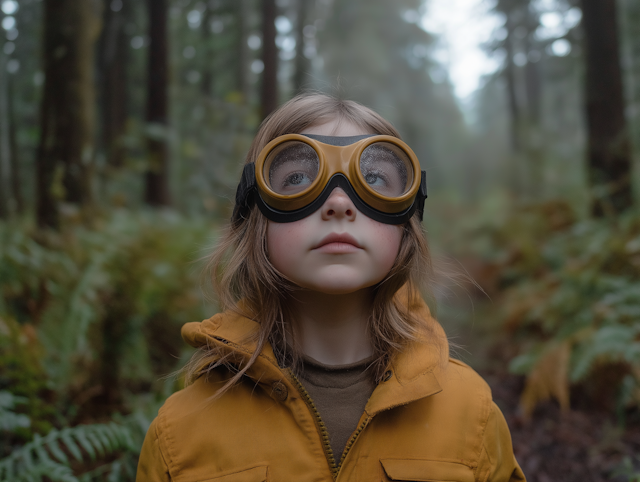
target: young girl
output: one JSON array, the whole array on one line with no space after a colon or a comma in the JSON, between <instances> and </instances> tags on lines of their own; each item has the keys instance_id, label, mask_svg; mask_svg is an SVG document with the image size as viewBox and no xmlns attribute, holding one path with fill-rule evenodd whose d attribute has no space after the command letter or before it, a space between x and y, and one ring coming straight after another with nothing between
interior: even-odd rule
<instances>
[{"instance_id":1,"label":"young girl","mask_svg":"<svg viewBox=\"0 0 640 482\"><path fill-rule=\"evenodd\" d=\"M226 311L200 323L188 323L182 328L183 339L200 350L187 369L190 385L167 400L149 429L140 455L137 482L382 481L520 481L525 479L514 457L509 430L485 383L469 366L448 357L448 345L442 327L432 318L420 294L428 287L431 260L421 224L427 182L416 157L390 124L373 111L353 102L315 94L295 97L263 122L248 154L231 222L211 259L214 287Z\"/></svg>"}]
</instances>

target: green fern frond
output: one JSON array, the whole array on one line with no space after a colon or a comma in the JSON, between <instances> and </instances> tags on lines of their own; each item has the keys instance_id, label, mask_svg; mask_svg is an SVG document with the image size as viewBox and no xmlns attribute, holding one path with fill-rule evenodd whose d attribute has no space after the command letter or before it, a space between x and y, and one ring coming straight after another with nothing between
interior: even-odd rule
<instances>
[{"instance_id":1,"label":"green fern frond","mask_svg":"<svg viewBox=\"0 0 640 482\"><path fill-rule=\"evenodd\" d=\"M70 460L64 451L70 452L79 462L84 461L83 452L88 455L91 460L95 460L97 455L104 456L118 450L136 450L129 427L111 422L107 424L82 425L61 430L53 430L45 437L36 435L31 442L15 450L7 457L0 461L0 482L33 481L41 482L43 474L55 481L72 482L79 482L68 466Z\"/></svg>"}]
</instances>

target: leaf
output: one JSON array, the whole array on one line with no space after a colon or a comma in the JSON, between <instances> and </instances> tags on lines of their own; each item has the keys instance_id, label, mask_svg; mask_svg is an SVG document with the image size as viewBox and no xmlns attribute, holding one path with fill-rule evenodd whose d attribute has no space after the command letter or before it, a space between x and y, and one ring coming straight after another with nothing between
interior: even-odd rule
<instances>
[{"instance_id":1,"label":"leaf","mask_svg":"<svg viewBox=\"0 0 640 482\"><path fill-rule=\"evenodd\" d=\"M47 444L47 447L55 459L64 464L68 464L69 460L66 454L60 448L57 441Z\"/></svg>"},{"instance_id":2,"label":"leaf","mask_svg":"<svg viewBox=\"0 0 640 482\"><path fill-rule=\"evenodd\" d=\"M73 440L71 436L71 429L64 429L61 434L61 438L65 443L68 449L76 459L80 462L84 461L82 455L77 445Z\"/></svg>"},{"instance_id":3,"label":"leaf","mask_svg":"<svg viewBox=\"0 0 640 482\"><path fill-rule=\"evenodd\" d=\"M556 344L545 351L535 365L527 378L524 390L520 399L520 403L525 419L530 419L537 404L554 397L559 403L562 410L569 410L569 388L568 371L571 346L567 340Z\"/></svg>"},{"instance_id":4,"label":"leaf","mask_svg":"<svg viewBox=\"0 0 640 482\"><path fill-rule=\"evenodd\" d=\"M89 455L92 461L96 459L96 452L94 448L90 442L87 438L83 428L81 427L76 427L76 430L74 430L73 435L82 447Z\"/></svg>"}]
</instances>

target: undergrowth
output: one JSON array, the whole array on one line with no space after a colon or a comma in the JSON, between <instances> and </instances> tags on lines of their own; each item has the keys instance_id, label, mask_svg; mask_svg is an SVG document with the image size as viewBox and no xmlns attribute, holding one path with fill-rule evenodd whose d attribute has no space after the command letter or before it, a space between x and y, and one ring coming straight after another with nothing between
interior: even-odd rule
<instances>
[{"instance_id":1,"label":"undergrowth","mask_svg":"<svg viewBox=\"0 0 640 482\"><path fill-rule=\"evenodd\" d=\"M570 400L570 393L579 393L579 403L616 413L622 423L626 413L640 409L640 214L636 209L617 218L595 219L580 219L564 201L553 201L527 206L515 206L493 200L478 216L469 216L451 246L459 252L465 252L483 260L483 266L477 269L480 284L488 291L502 318L502 336L507 336L509 349L513 356L509 366L511 372L526 375L526 384L520 401L525 417L529 417L539 402L554 397L564 409L577 402Z\"/></svg>"},{"instance_id":2,"label":"undergrowth","mask_svg":"<svg viewBox=\"0 0 640 482\"><path fill-rule=\"evenodd\" d=\"M188 219L171 212L133 212L120 210L103 219L96 219L91 227L69 221L59 233L38 231L25 222L0 223L0 477L0 481L25 481L58 480L65 481L134 480L138 452L146 429L162 400L181 386L179 380L163 380L164 376L176 369L188 355L180 336L181 324L210 316L214 309L205 302L201 286L201 265L193 262L205 254L213 240L214 224L200 219Z\"/></svg>"}]
</instances>

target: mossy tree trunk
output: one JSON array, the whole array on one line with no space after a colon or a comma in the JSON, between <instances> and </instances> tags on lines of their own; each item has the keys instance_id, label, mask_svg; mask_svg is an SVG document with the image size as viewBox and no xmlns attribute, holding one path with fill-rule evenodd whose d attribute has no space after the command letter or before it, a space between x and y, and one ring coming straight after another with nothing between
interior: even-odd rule
<instances>
[{"instance_id":1,"label":"mossy tree trunk","mask_svg":"<svg viewBox=\"0 0 640 482\"><path fill-rule=\"evenodd\" d=\"M64 200L82 206L91 202L91 174L94 155L95 99L93 72L94 68L94 45L100 31L99 2L92 0L44 0L44 13L43 55L45 80L41 108L40 140L36 163L37 220L39 226L58 228L57 201Z\"/></svg>"},{"instance_id":2,"label":"mossy tree trunk","mask_svg":"<svg viewBox=\"0 0 640 482\"><path fill-rule=\"evenodd\" d=\"M631 145L624 112L625 108L620 60L616 6L616 0L581 0L586 52L586 89L585 96L588 136L588 175L593 197L591 209L593 215L597 217L617 214L632 206L631 165Z\"/></svg>"},{"instance_id":3,"label":"mossy tree trunk","mask_svg":"<svg viewBox=\"0 0 640 482\"><path fill-rule=\"evenodd\" d=\"M167 138L168 134L168 45L167 0L148 0L149 32L150 39L147 75L147 98L146 115L148 135L147 147L148 151L148 166L145 178L145 202L152 206L169 206L171 202L169 187L169 166Z\"/></svg>"}]
</instances>

